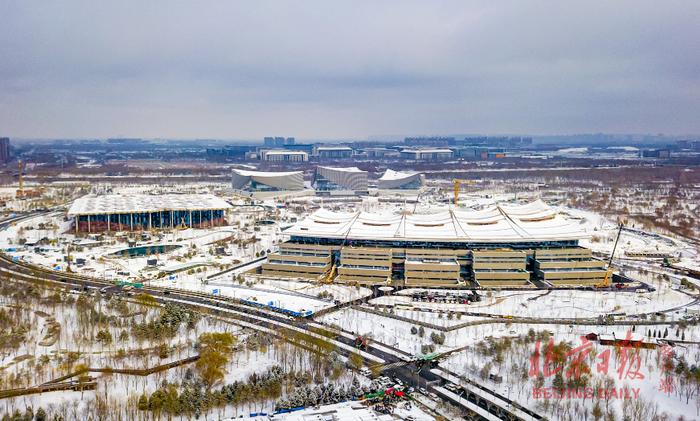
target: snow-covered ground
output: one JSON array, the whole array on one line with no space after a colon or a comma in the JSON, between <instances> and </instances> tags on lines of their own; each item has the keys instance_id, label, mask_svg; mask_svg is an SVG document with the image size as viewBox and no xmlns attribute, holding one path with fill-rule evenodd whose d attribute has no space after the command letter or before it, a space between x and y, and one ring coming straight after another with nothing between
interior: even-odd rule
<instances>
[{"instance_id":1,"label":"snow-covered ground","mask_svg":"<svg viewBox=\"0 0 700 421\"><path fill-rule=\"evenodd\" d=\"M398 404L392 414L382 414L367 406L361 402L344 402L339 404L325 405L314 408L310 408L285 414L246 416L242 418L229 418L223 421L232 421L236 419L240 419L252 421L266 421L270 420L281 421L335 420L341 421L363 421L367 420L384 421L402 420L423 421L431 421L436 419L428 414L415 404L411 405L407 402L402 402Z\"/></svg>"},{"instance_id":2,"label":"snow-covered ground","mask_svg":"<svg viewBox=\"0 0 700 421\"><path fill-rule=\"evenodd\" d=\"M372 305L393 306L399 305L403 308L409 306L416 310L396 310L396 314L412 316L420 314L424 318L437 315L436 313L462 312L481 313L486 315L527 317L547 319L567 318L589 318L601 315L624 313L630 315L663 311L687 305L695 299L679 291L671 289L670 283L659 283L656 291L640 293L636 292L556 290L546 293L542 291L491 291L481 295L481 301L468 304L413 301L410 295L417 291L412 289L403 290L397 295L379 297L368 302ZM426 315L425 311L433 311ZM456 323L460 320L451 320Z\"/></svg>"},{"instance_id":3,"label":"snow-covered ground","mask_svg":"<svg viewBox=\"0 0 700 421\"><path fill-rule=\"evenodd\" d=\"M117 278L143 281L155 277L162 271L174 271L181 267L185 269L180 276L191 278L202 278L239 263L255 259L259 253L265 253L285 238L277 225L262 225L253 227L253 218L245 215L234 216L234 225L209 229L188 229L154 233L145 232L146 237L141 238L141 233L133 233L136 247L165 246L176 248L165 253L131 257L124 257L116 254L130 248L125 233L100 236L92 235L86 239L77 237L68 229L69 225L59 213L47 216L39 216L19 222L0 232L0 247L12 256L59 270L67 270L65 259L70 245L72 262L71 270L87 275L109 279ZM201 269L190 271L186 266L191 263L199 264ZM156 267L147 265L148 259L157 259ZM48 244L33 244L45 238ZM248 228L238 228L237 224L248 225ZM42 225L52 228L41 229ZM25 242L32 245L23 246Z\"/></svg>"},{"instance_id":4,"label":"snow-covered ground","mask_svg":"<svg viewBox=\"0 0 700 421\"><path fill-rule=\"evenodd\" d=\"M589 333L614 333L622 338L631 326L603 326L556 324L556 319L589 318L612 314L638 315L664 312L664 316L650 316L658 325L637 326L637 334L656 336L668 328L668 340L700 341L700 327L680 323L688 308L694 311L700 308L689 293L672 288L669 279L677 281L681 276L660 267L658 259L632 258L627 253L657 252L679 257L686 267L697 267L697 248L683 240L631 227L622 231L614 262L629 275L656 288L654 292L572 291L496 291L483 293L481 301L468 304L419 302L411 299L415 289L377 298L360 308L345 308L321 317L321 322L336 325L353 333L371 336L375 341L414 355L422 354L428 344L437 352L457 351L444 360L443 367L477 380L488 365L504 375L503 383L480 379L489 387L553 418L567 418L561 413L553 413L531 397L532 379L523 373L535 344L524 340L530 330L551 332L555 340L579 346L580 336ZM255 259L287 238L281 228L319 205L337 210L370 207L372 211L399 211L413 208L418 213L450 207L427 194L415 206L376 200L356 201L340 198L325 201L312 197L290 198L285 208L275 210L278 203L273 199L265 200L272 210L266 217L276 223L256 226L262 215L241 210L232 213L229 227L150 233L142 240L139 232L132 236L138 244L179 246L174 250L157 255L128 258L113 254L128 247L125 236L89 237L105 242L91 246L72 235L62 214L37 217L16 224L0 232L0 247L14 257L65 271L64 257L70 243L72 260L85 259L85 265L71 265L71 269L90 276L148 282L155 285L199 291L275 305L295 311L318 311L335 306L334 301L346 302L371 295L369 289L226 273L212 278L221 270ZM56 316L62 330L54 345L41 347L38 343L50 326L50 308L38 306L26 314L26 322L34 326L31 339L16 351L1 357L0 373L25 373L42 354L55 356L79 349L92 364L115 363L114 355L121 347L128 349L144 348L155 343L130 339L104 347L82 337L84 326L73 316ZM639 387L644 401L658 403L661 410L678 417L697 418L694 398L687 403L676 395L659 392L658 350L640 350L646 379L640 382L614 380L614 387ZM561 206L559 210L576 219L592 238L580 242L602 258L610 255L619 229L616 222L590 211ZM232 382L269 367L300 355L295 351L246 350L237 353L224 381ZM135 380L112 376L101 380L97 395L123 389L122 398L155 389L162 380L176 380L184 375L184 367L155 377ZM494 189L462 195L461 206L477 208L514 200L514 196ZM36 407L51 402L67 402L79 398L77 393L53 393L22 400ZM173 344L177 357L191 355L196 333L184 331ZM239 328L205 318L194 330L231 330L244 339L248 334ZM700 364L697 345L686 343L673 350L690 364ZM488 315L537 318L550 324L534 324L494 322ZM488 339L491 343L512 342L497 360L479 344ZM130 358L144 365L161 361L155 354ZM20 245L20 239L31 243L47 238L40 252ZM36 379L49 379L57 370L38 372ZM593 404L590 400L577 403L590 414ZM159 261L155 269L147 266L148 257ZM610 404L621 415L622 400ZM215 253L215 245L224 246L224 254ZM592 355L606 349L596 344ZM306 359L299 369L310 367ZM116 338L121 332L115 328L112 333ZM88 332L94 340L95 331Z\"/></svg>"},{"instance_id":5,"label":"snow-covered ground","mask_svg":"<svg viewBox=\"0 0 700 421\"><path fill-rule=\"evenodd\" d=\"M550 332L555 344L561 341L568 342L573 350L585 343L580 337L589 332L614 334L623 339L629 330L629 326L602 327L543 325L512 325L506 328L497 328L492 332L486 332L464 351L453 354L446 358L441 366L479 382L490 389L509 397L540 413L544 411L542 398L537 398L533 392L537 375L529 372L535 362L542 366L546 353L546 341L541 343L539 362L531 359L536 347L535 341L524 340L529 330ZM698 416L695 395L687 402L681 391L680 379L674 374L674 390L669 393L662 392L662 379L666 377L662 369L662 348L633 350L634 356L639 355L639 375L634 378L628 372L631 364L635 364L632 359L626 360L615 347L601 345L593 341L585 360L591 370L588 387L596 387L596 382L602 382L598 387L606 389L623 388L638 389L638 395L633 398L640 403L657 404L659 412L666 412L675 418L681 416L694 420ZM681 346L673 347L674 360L682 358L689 364L697 364L700 359L697 346ZM497 338L495 343L505 344L500 357L481 348L476 344L488 337ZM586 407L590 415L594 403L592 399L562 399L558 405L563 409L568 402ZM609 403L619 416L623 411L624 399L612 398ZM640 326L637 331L648 329L662 331L669 326ZM700 337L700 333L697 328L689 328L686 332L696 340ZM488 378L489 372L501 374L503 381L495 381ZM611 355L607 369L602 365L606 350ZM544 387L552 387L553 376L546 376ZM571 361L581 350L573 352L567 361ZM607 377L609 385L601 384ZM556 414L555 418L561 418L563 414ZM464 335L474 335L465 331ZM636 371L633 365L632 374Z\"/></svg>"},{"instance_id":6,"label":"snow-covered ground","mask_svg":"<svg viewBox=\"0 0 700 421\"><path fill-rule=\"evenodd\" d=\"M358 289L354 287L339 285L319 285L306 282L276 280L254 277L250 277L253 281L240 284L230 280L215 280L202 282L201 280L178 277L172 280L165 278L151 281L149 285L163 286L196 291L253 301L266 305L270 304L274 306L294 311L302 312L310 310L314 312L335 306L334 300L344 302L370 295L371 291L365 288ZM318 298L319 293L331 294L328 298Z\"/></svg>"},{"instance_id":7,"label":"snow-covered ground","mask_svg":"<svg viewBox=\"0 0 700 421\"><path fill-rule=\"evenodd\" d=\"M0 384L7 388L40 384L72 371L79 363L91 367L140 368L151 367L199 354L195 346L199 334L206 332L231 332L236 336L238 345L227 367L222 384L248 380L249 376L262 373L273 366L279 366L288 371L309 372L319 363L312 363L312 354L301 352L293 346L263 334L255 335L249 330L211 316L203 316L189 329L184 321L174 336L161 338L135 336L134 325L158 319L160 309L120 299L106 300L102 296L51 290L19 297L28 285L20 284L21 288L7 286L0 291L0 309L3 313L3 324L7 314L15 325L27 329L26 337L15 348L4 343L0 357ZM107 396L109 405L123 415L120 419L133 419L134 403L143 392L149 394L164 384L179 384L193 375L194 363L144 377L115 374L90 373L97 381L97 390L81 392L52 392L3 400L2 413L10 413L16 409L23 411L30 406L36 410L40 407L52 413L64 414L64 419L81 419L81 414L92 410L96 399ZM272 400L258 404L220 407L212 411L221 418L251 412L257 407L272 413ZM344 385L352 380L352 372L343 372L334 382ZM111 339L108 343L99 341L101 331L109 332ZM101 313L109 321L98 324L92 319ZM53 339L48 340L51 323L58 325L50 331L58 332ZM167 356L161 355L161 345L167 352Z\"/></svg>"},{"instance_id":8,"label":"snow-covered ground","mask_svg":"<svg viewBox=\"0 0 700 421\"><path fill-rule=\"evenodd\" d=\"M436 352L459 351L446 358L440 366L480 382L503 395L514 399L538 412L543 412L532 395L533 382L528 375L530 357L534 350L534 343L514 348L499 365L493 362L493 355L481 355L477 344L489 338L498 341L509 340L513 343L521 343L519 338L527 336L529 330L549 332L556 342L566 341L574 348L582 344L580 337L592 332L598 334L614 334L623 339L632 326L573 326L550 324L491 323L468 326L445 333L444 345L436 345ZM336 324L350 331L370 336L375 340L417 355L421 354L421 345L432 344L431 334L440 332L426 327L423 337L410 331L418 325L353 309L344 309L338 312L324 316L324 322ZM676 416L683 415L688 419L696 418L695 398L690 399L689 405L675 393L664 394L658 390L663 376L657 360L660 350L640 350L644 379L626 380L625 375L620 380L616 370L623 361L616 356L614 348L595 344L591 353L594 358L606 349L612 350L613 355L608 374L615 381L611 387L621 388L626 385L633 388L639 388L641 398L646 402L657 402L661 410ZM689 326L684 329L667 325L636 326L636 334L647 335L646 331L657 332L659 336L668 328L668 339L679 340L681 333L686 341L700 341L700 326ZM699 364L700 355L696 345L681 345L674 348L675 356L684 358L690 364ZM485 379L479 380L480 370L488 364L493 372L501 374L505 380L498 383ZM612 403L618 414L622 412L622 400ZM588 407L589 414L593 404L589 401L579 403ZM594 360L588 364L595 371L596 363L601 361ZM552 378L548 378L545 387L551 386ZM594 379L603 378L595 373ZM544 343L541 350L544 359Z\"/></svg>"}]
</instances>

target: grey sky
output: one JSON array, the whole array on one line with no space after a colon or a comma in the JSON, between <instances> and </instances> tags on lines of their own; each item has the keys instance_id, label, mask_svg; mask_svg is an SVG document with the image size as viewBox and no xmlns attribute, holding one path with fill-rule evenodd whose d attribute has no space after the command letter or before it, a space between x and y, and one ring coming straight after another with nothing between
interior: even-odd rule
<instances>
[{"instance_id":1,"label":"grey sky","mask_svg":"<svg viewBox=\"0 0 700 421\"><path fill-rule=\"evenodd\" d=\"M418 1L149 1L0 1L0 134L18 137L100 137L117 136L259 138L265 135L338 138L388 134L613 132L618 133L700 133L700 1Z\"/></svg>"}]
</instances>

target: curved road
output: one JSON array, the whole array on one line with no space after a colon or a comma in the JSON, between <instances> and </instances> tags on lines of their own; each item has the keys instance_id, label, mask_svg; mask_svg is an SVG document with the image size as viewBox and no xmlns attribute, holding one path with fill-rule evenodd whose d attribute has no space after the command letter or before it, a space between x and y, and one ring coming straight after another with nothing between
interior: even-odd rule
<instances>
[{"instance_id":1,"label":"curved road","mask_svg":"<svg viewBox=\"0 0 700 421\"><path fill-rule=\"evenodd\" d=\"M486 420L491 419L524 420L541 419L542 417L510 400L483 388L481 398L470 401L447 392L442 386L449 385L466 393L465 389L455 383L445 371L419 369L405 363L413 358L404 352L380 343L371 343L366 351L355 349L354 338L349 332L336 331L334 337L320 334L333 330L310 320L295 318L269 310L247 305L234 299L182 290L149 286L144 286L140 291L150 295L159 303L173 302L213 313L219 316L234 319L243 326L267 332L281 337L283 330L297 332L332 344L339 353L347 357L353 353L358 353L367 361L396 367L387 369L385 373L415 387L423 384L446 400L469 412L472 419ZM50 283L71 287L78 287L84 290L95 289L117 289L113 283L100 279L69 273L53 271L46 268L15 260L4 253L0 253L0 272L21 282ZM11 224L38 215L32 214L17 217L0 222L0 230L5 229Z\"/></svg>"}]
</instances>

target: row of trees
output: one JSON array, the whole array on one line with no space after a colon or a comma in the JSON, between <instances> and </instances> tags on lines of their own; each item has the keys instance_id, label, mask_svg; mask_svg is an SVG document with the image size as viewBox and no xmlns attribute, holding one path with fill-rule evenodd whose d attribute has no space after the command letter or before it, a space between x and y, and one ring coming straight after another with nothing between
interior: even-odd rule
<instances>
[{"instance_id":1,"label":"row of trees","mask_svg":"<svg viewBox=\"0 0 700 421\"><path fill-rule=\"evenodd\" d=\"M275 405L275 410L287 409L299 407L304 407L333 404L353 399L356 399L373 390L369 386L362 387L355 377L350 385L336 385L332 383L327 383L313 386L307 385L296 389L290 394L284 398L277 401Z\"/></svg>"},{"instance_id":2,"label":"row of trees","mask_svg":"<svg viewBox=\"0 0 700 421\"><path fill-rule=\"evenodd\" d=\"M3 415L1 421L46 421L50 420L46 412L43 408L39 407L35 413L32 407L28 407L23 413L16 409L13 413L7 413Z\"/></svg>"},{"instance_id":3,"label":"row of trees","mask_svg":"<svg viewBox=\"0 0 700 421\"><path fill-rule=\"evenodd\" d=\"M368 386L362 387L356 377L349 386L339 386L329 383L310 385L313 378L308 372L286 372L279 366L274 366L261 373L253 373L244 381L237 381L224 385L214 390L209 383L200 378L195 378L189 370L180 388L174 383L164 383L150 395L142 394L138 400L138 410L149 411L158 417L163 415L197 417L215 409L233 405L238 410L255 408L261 410L267 405L273 405L277 409L339 402L354 397L358 397L371 390ZM284 394L288 396L283 399L279 398Z\"/></svg>"}]
</instances>

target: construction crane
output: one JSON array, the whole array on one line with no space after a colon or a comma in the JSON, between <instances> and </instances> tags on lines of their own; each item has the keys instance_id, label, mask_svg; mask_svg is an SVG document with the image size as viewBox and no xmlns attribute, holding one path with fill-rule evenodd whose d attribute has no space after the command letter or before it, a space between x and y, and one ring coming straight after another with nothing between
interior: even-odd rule
<instances>
[{"instance_id":1,"label":"construction crane","mask_svg":"<svg viewBox=\"0 0 700 421\"><path fill-rule=\"evenodd\" d=\"M18 160L18 188L16 192L16 198L22 199L31 198L36 198L41 196L43 192L43 188L41 187L33 189L24 189L24 176L23 172L25 167L23 162L20 160Z\"/></svg>"},{"instance_id":2,"label":"construction crane","mask_svg":"<svg viewBox=\"0 0 700 421\"><path fill-rule=\"evenodd\" d=\"M333 262L329 271L324 274L319 280L323 283L332 283L335 278L337 274L337 264L338 262L334 259L331 253L331 261ZM348 229L341 244L340 249L341 253L347 242L350 233L350 229ZM356 221L360 214L359 211L350 223L350 227Z\"/></svg>"},{"instance_id":3,"label":"construction crane","mask_svg":"<svg viewBox=\"0 0 700 421\"><path fill-rule=\"evenodd\" d=\"M472 185L476 183L476 181L474 180L458 179L453 179L454 197L454 204L457 205L458 201L461 184L465 184Z\"/></svg>"},{"instance_id":4,"label":"construction crane","mask_svg":"<svg viewBox=\"0 0 700 421\"><path fill-rule=\"evenodd\" d=\"M20 198L24 197L24 190L23 169L23 164L21 160L18 160L18 173L19 187L17 191L16 192L16 197Z\"/></svg>"},{"instance_id":5,"label":"construction crane","mask_svg":"<svg viewBox=\"0 0 700 421\"><path fill-rule=\"evenodd\" d=\"M189 228L185 222L185 218L183 217L181 217L180 225L176 226L176 230L180 231L181 230L185 230Z\"/></svg>"},{"instance_id":6,"label":"construction crane","mask_svg":"<svg viewBox=\"0 0 700 421\"><path fill-rule=\"evenodd\" d=\"M595 286L599 288L606 288L610 287L612 281L613 273L612 264L617 245L624 225L625 224L621 223L619 225L617 234L613 249L611 253L610 257L608 261L606 272L603 282Z\"/></svg>"},{"instance_id":7,"label":"construction crane","mask_svg":"<svg viewBox=\"0 0 700 421\"><path fill-rule=\"evenodd\" d=\"M336 276L337 272L337 268L336 263L332 263L330 270L324 274L320 280L321 283L332 283Z\"/></svg>"}]
</instances>

